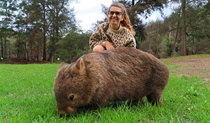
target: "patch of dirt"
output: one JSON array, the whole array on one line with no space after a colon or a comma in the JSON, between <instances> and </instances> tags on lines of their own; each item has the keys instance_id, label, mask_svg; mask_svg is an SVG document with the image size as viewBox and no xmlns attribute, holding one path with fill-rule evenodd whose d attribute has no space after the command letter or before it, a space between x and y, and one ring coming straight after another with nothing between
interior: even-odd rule
<instances>
[{"instance_id":1,"label":"patch of dirt","mask_svg":"<svg viewBox=\"0 0 210 123\"><path fill-rule=\"evenodd\" d=\"M206 81L210 82L210 55L198 56L200 55L197 55L193 56L189 56L173 58L164 59L161 61L165 62L169 62L178 65L179 67L174 71L176 75L181 76L197 76L203 78L205 82Z\"/></svg>"}]
</instances>

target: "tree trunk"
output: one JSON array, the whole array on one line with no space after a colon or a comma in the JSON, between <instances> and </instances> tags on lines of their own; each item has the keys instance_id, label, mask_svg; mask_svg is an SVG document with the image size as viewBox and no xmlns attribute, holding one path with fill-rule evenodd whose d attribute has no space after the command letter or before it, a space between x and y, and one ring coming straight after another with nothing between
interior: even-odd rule
<instances>
[{"instance_id":1,"label":"tree trunk","mask_svg":"<svg viewBox=\"0 0 210 123\"><path fill-rule=\"evenodd\" d=\"M47 55L46 57L46 45L47 47L46 40L46 15L45 2L42 4L44 13L43 14L43 22L44 20L43 29L43 59L41 60L46 61L47 57L46 59Z\"/></svg>"},{"instance_id":2,"label":"tree trunk","mask_svg":"<svg viewBox=\"0 0 210 123\"><path fill-rule=\"evenodd\" d=\"M4 46L4 51L2 52L4 52L3 55L3 56L7 58L7 37L5 35L4 39L4 43L3 46L4 44L3 48ZM7 33L6 34L7 36Z\"/></svg>"},{"instance_id":3,"label":"tree trunk","mask_svg":"<svg viewBox=\"0 0 210 123\"><path fill-rule=\"evenodd\" d=\"M5 56L4 55L4 47L3 42L3 38L1 36L1 57Z\"/></svg>"},{"instance_id":4,"label":"tree trunk","mask_svg":"<svg viewBox=\"0 0 210 123\"><path fill-rule=\"evenodd\" d=\"M186 0L182 0L181 6L182 12L182 49L181 47L182 51L181 52L184 57L186 54L186 19L185 10L186 4Z\"/></svg>"},{"instance_id":5,"label":"tree trunk","mask_svg":"<svg viewBox=\"0 0 210 123\"><path fill-rule=\"evenodd\" d=\"M175 38L172 51L171 56L172 57L173 57L176 47L176 42L177 44L179 30L180 22L178 20L176 31Z\"/></svg>"}]
</instances>

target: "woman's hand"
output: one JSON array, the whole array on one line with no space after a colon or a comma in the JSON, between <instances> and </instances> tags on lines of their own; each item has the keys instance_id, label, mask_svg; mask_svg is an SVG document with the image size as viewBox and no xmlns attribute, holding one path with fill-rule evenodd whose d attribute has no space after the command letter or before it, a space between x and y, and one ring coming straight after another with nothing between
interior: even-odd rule
<instances>
[{"instance_id":1,"label":"woman's hand","mask_svg":"<svg viewBox=\"0 0 210 123\"><path fill-rule=\"evenodd\" d=\"M101 45L97 45L93 48L93 52L101 52L105 50L115 49L114 48L114 46L108 41L104 41Z\"/></svg>"},{"instance_id":2,"label":"woman's hand","mask_svg":"<svg viewBox=\"0 0 210 123\"><path fill-rule=\"evenodd\" d=\"M104 46L100 45L96 45L93 49L93 52L101 52L105 50L106 50Z\"/></svg>"},{"instance_id":3,"label":"woman's hand","mask_svg":"<svg viewBox=\"0 0 210 123\"><path fill-rule=\"evenodd\" d=\"M104 41L102 45L105 46L107 50L114 49L114 46L108 41Z\"/></svg>"}]
</instances>

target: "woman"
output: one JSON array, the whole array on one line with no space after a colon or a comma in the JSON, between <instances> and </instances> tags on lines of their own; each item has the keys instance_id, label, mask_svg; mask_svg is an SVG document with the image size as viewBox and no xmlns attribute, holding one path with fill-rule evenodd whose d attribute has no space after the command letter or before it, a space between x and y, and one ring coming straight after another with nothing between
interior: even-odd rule
<instances>
[{"instance_id":1,"label":"woman","mask_svg":"<svg viewBox=\"0 0 210 123\"><path fill-rule=\"evenodd\" d=\"M95 52L100 52L118 47L135 47L136 49L136 42L134 37L135 33L130 23L130 19L129 19L125 6L121 3L117 2L113 2L115 3L112 3L108 10L107 14L108 22L105 22L99 25L96 30L91 36L89 40L89 44L91 49Z\"/></svg>"}]
</instances>

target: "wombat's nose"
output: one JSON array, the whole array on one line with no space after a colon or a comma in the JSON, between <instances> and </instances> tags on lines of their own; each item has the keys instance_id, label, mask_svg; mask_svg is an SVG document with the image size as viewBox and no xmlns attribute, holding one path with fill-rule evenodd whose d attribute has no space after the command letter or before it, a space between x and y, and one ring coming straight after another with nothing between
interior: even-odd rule
<instances>
[{"instance_id":1,"label":"wombat's nose","mask_svg":"<svg viewBox=\"0 0 210 123\"><path fill-rule=\"evenodd\" d=\"M60 117L61 116L67 115L74 114L75 110L71 107L67 107L66 110L67 111L59 110Z\"/></svg>"},{"instance_id":2,"label":"wombat's nose","mask_svg":"<svg viewBox=\"0 0 210 123\"><path fill-rule=\"evenodd\" d=\"M75 110L71 107L67 107L67 110L68 114L74 114Z\"/></svg>"}]
</instances>

